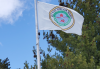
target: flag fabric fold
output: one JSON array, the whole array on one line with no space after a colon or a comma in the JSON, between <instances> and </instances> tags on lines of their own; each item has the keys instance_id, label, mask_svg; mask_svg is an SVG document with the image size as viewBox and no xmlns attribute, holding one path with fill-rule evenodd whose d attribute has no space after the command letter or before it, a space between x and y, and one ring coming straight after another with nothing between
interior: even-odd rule
<instances>
[{"instance_id":1,"label":"flag fabric fold","mask_svg":"<svg viewBox=\"0 0 100 69\"><path fill-rule=\"evenodd\" d=\"M84 17L77 12L67 7L60 6L46 3L38 1L37 3L38 17L39 30L61 30L66 33L71 33L79 35L82 35L82 26L84 21Z\"/></svg>"}]
</instances>

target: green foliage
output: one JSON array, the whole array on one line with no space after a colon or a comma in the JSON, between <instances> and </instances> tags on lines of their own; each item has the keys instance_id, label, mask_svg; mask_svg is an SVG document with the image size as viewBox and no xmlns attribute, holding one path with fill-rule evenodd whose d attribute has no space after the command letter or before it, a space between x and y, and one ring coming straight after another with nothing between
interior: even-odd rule
<instances>
[{"instance_id":1,"label":"green foliage","mask_svg":"<svg viewBox=\"0 0 100 69\"><path fill-rule=\"evenodd\" d=\"M0 69L10 69L12 67L9 67L10 65L9 59L7 58L3 60L0 59Z\"/></svg>"},{"instance_id":2,"label":"green foliage","mask_svg":"<svg viewBox=\"0 0 100 69\"><path fill-rule=\"evenodd\" d=\"M67 49L67 51L65 53L67 54L65 56L67 57L63 58L60 56L55 54L54 56L56 57L54 59L51 55L51 58L47 59L43 60L45 61L42 60L42 67L43 65L42 69L67 69L65 68L74 69L94 69L95 65L95 63L93 59L93 58L92 56L90 60L92 61L89 63L86 62L86 58L85 57L81 55L81 52L79 55L75 55L72 51L71 53L68 46Z\"/></svg>"},{"instance_id":3,"label":"green foliage","mask_svg":"<svg viewBox=\"0 0 100 69\"><path fill-rule=\"evenodd\" d=\"M62 56L56 54L58 53L55 53L55 55L48 54L44 54L46 53L41 49L41 50L40 54L43 55L44 59L44 61L42 58L41 62L42 61L41 63L42 69L100 69L100 1L98 0L66 0L66 2L62 2L62 0L59 0L59 5L62 6L68 7L75 10L76 11L81 14L85 18L84 21L82 28L82 34L83 35L79 36L75 34L72 34L66 33L60 30L55 30L55 31L59 36L55 35L51 29L50 32L50 33L45 34L44 30L43 33L44 38L42 39L47 39L48 45L49 43L52 47L56 48L56 50L62 53ZM36 49L33 47L34 58L36 58L34 66L34 69L37 69L37 60ZM50 50L50 45L47 49L49 53L53 50L51 48ZM27 62L25 67L27 67L28 69ZM58 37L60 36L60 38Z\"/></svg>"},{"instance_id":4,"label":"green foliage","mask_svg":"<svg viewBox=\"0 0 100 69\"><path fill-rule=\"evenodd\" d=\"M28 62L27 64L27 60L24 64L24 66L25 64L24 69L29 69L28 63L29 64Z\"/></svg>"},{"instance_id":5,"label":"green foliage","mask_svg":"<svg viewBox=\"0 0 100 69\"><path fill-rule=\"evenodd\" d=\"M68 0L65 2L62 2L62 0L59 0L59 5L68 7L72 9L73 9L81 14L85 18L84 21L82 28L82 34L83 35L79 36L75 34L68 34L64 32L59 30L55 30L56 33L60 35L59 36L58 36L54 34L53 35L53 31L51 29L49 35L47 34L44 35L44 38L46 38L48 43L57 50L62 53L64 59L66 56L65 57L66 53L64 52L68 51L66 49L69 45L70 49L70 51L74 53L72 54L76 56L73 57L76 57L80 56L81 59L82 59L82 62L84 60L83 66L84 64L85 62L86 66L85 64L85 68L91 68L91 66L95 67L95 69L98 67L96 66L100 66L100 59L99 61L100 57L100 1L98 0L72 0L74 1ZM80 68L83 69L80 67L82 67L81 65L77 65L76 63L76 69ZM74 62L78 62L77 61L73 61L73 63L74 65ZM55 59L55 62L56 63L59 63L57 62L56 61ZM81 57L80 55L80 51L81 53ZM78 58L74 60L80 59ZM54 59L51 60L54 61ZM93 64L90 63L93 62ZM68 1L69 1L69 3L67 2ZM86 58L82 58L83 57L84 57ZM71 56L70 58L72 58ZM60 36L60 39L59 37ZM86 62L85 61L86 59Z\"/></svg>"},{"instance_id":6,"label":"green foliage","mask_svg":"<svg viewBox=\"0 0 100 69\"><path fill-rule=\"evenodd\" d=\"M31 68L29 68L29 62L28 64L26 60L24 64L24 69L31 69L35 69L35 64L34 67L31 65Z\"/></svg>"}]
</instances>

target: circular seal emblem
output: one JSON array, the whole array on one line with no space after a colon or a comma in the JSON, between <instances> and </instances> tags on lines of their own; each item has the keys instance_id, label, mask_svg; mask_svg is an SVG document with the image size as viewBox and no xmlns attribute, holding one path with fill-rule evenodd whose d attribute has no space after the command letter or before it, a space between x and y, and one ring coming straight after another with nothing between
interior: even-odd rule
<instances>
[{"instance_id":1,"label":"circular seal emblem","mask_svg":"<svg viewBox=\"0 0 100 69\"><path fill-rule=\"evenodd\" d=\"M54 8L50 10L49 14L49 18L52 22L53 24L59 27L63 30L67 30L73 27L75 23L75 22L72 12L68 9L64 7L58 6L54 7Z\"/></svg>"}]
</instances>

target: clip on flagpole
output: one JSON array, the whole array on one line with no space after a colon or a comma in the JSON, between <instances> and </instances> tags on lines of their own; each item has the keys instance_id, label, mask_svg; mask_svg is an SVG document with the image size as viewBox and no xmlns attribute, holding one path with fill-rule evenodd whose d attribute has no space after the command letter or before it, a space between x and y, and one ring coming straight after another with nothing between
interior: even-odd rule
<instances>
[{"instance_id":1,"label":"clip on flagpole","mask_svg":"<svg viewBox=\"0 0 100 69\"><path fill-rule=\"evenodd\" d=\"M40 60L40 55L39 48L39 44L38 31L38 26L37 13L37 0L34 0L35 8L35 16L36 28L36 39L37 51L37 61L38 69L41 69Z\"/></svg>"}]
</instances>

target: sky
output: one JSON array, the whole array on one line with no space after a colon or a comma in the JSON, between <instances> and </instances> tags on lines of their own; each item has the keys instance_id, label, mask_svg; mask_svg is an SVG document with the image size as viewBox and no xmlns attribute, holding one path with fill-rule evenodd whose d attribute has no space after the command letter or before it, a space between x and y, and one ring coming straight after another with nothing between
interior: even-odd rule
<instances>
[{"instance_id":1,"label":"sky","mask_svg":"<svg viewBox=\"0 0 100 69\"><path fill-rule=\"evenodd\" d=\"M32 51L33 49L33 47L34 45L36 49L36 36L35 17L34 0L0 0L0 59L4 60L5 58L6 60L7 56L10 62L10 65L11 69L15 69L19 68L23 69L24 65L24 63L26 60L29 64L29 67L35 63L34 60L33 55L34 55ZM43 32L41 29L40 34L41 34L40 37L39 44L40 48L44 50L47 54L48 53L47 50L48 44L46 40L43 40ZM59 4L58 0L38 0L40 1L52 4L59 5ZM51 55L55 54L56 49L51 47L53 50L52 49ZM46 32L50 31L48 30L44 31ZM55 32L54 33L55 35Z\"/></svg>"}]
</instances>

